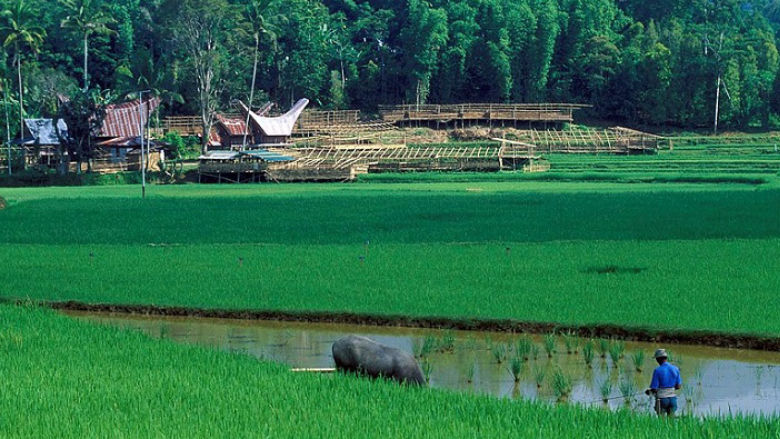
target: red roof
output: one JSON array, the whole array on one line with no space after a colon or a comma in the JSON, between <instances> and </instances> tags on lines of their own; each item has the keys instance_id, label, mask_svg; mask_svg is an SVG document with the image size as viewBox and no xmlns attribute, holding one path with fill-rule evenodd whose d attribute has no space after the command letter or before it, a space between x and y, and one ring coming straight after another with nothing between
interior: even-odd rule
<instances>
[{"instance_id":1,"label":"red roof","mask_svg":"<svg viewBox=\"0 0 780 439\"><path fill-rule=\"evenodd\" d=\"M245 120L241 118L235 118L227 117L217 114L216 117L219 124L224 127L230 136L243 136L244 134L248 134L247 130L247 126Z\"/></svg>"},{"instance_id":2,"label":"red roof","mask_svg":"<svg viewBox=\"0 0 780 439\"><path fill-rule=\"evenodd\" d=\"M160 104L160 99L156 97L147 99L143 102L142 107L139 112L139 102L136 100L107 106L105 118L100 133L100 137L133 137L140 136L140 124L146 125L150 113L154 111Z\"/></svg>"}]
</instances>

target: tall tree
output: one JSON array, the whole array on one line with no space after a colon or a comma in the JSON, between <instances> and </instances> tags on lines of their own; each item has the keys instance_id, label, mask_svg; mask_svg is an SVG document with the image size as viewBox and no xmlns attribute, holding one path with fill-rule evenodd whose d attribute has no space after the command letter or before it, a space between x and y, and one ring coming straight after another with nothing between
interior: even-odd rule
<instances>
[{"instance_id":1,"label":"tall tree","mask_svg":"<svg viewBox=\"0 0 780 439\"><path fill-rule=\"evenodd\" d=\"M165 22L172 35L172 49L179 52L194 76L202 130L201 137L202 151L207 149L209 134L214 123L216 111L219 104L219 96L223 90L224 74L227 69L228 54L226 48L232 26L232 10L226 0L167 0L163 6L169 14Z\"/></svg>"},{"instance_id":2,"label":"tall tree","mask_svg":"<svg viewBox=\"0 0 780 439\"><path fill-rule=\"evenodd\" d=\"M92 172L92 160L95 154L93 139L100 131L106 112L106 106L109 100L108 94L96 89L89 90L78 90L60 105L59 116L65 123L68 128L67 133L60 132L58 124L54 123L59 142L59 171L63 176L69 168L68 163L74 159L77 164L77 173L81 174L82 164L86 160L88 164L87 173Z\"/></svg>"},{"instance_id":3,"label":"tall tree","mask_svg":"<svg viewBox=\"0 0 780 439\"><path fill-rule=\"evenodd\" d=\"M17 69L19 100L20 136L24 129L23 86L21 65L23 53L25 49L33 53L37 53L45 37L45 31L38 24L38 12L26 0L16 0L10 7L2 11L3 24L1 29L6 35L2 46L6 48L12 47L14 52L14 59Z\"/></svg>"},{"instance_id":4,"label":"tall tree","mask_svg":"<svg viewBox=\"0 0 780 439\"><path fill-rule=\"evenodd\" d=\"M430 88L430 80L438 65L439 52L445 45L448 38L446 13L442 9L434 8L428 3L422 0L407 0L404 20L399 37L399 51L401 55L398 65L398 73L401 80L398 86L403 87L406 100L422 104L426 102Z\"/></svg>"},{"instance_id":5,"label":"tall tree","mask_svg":"<svg viewBox=\"0 0 780 439\"><path fill-rule=\"evenodd\" d=\"M110 24L114 24L115 20L107 14L104 8L91 0L60 0L65 8L69 11L69 15L61 21L61 27L79 32L83 40L83 90L89 89L88 63L88 53L89 39L90 35L108 35L116 32L109 27Z\"/></svg>"},{"instance_id":6,"label":"tall tree","mask_svg":"<svg viewBox=\"0 0 780 439\"><path fill-rule=\"evenodd\" d=\"M253 65L249 98L247 105L249 109L253 109L253 105L256 83L261 41L266 38L270 41L272 48L276 48L278 38L277 29L277 24L284 21L285 17L279 13L278 4L278 0L250 0L245 11L248 20L252 28L254 47ZM246 147L248 131L243 135L243 147ZM247 127L249 126L249 113L247 113L245 122Z\"/></svg>"}]
</instances>

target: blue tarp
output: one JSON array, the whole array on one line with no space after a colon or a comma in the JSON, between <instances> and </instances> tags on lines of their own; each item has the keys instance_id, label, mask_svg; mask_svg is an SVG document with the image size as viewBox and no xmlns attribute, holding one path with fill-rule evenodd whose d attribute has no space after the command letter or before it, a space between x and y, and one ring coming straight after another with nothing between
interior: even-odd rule
<instances>
[{"instance_id":1,"label":"blue tarp","mask_svg":"<svg viewBox=\"0 0 780 439\"><path fill-rule=\"evenodd\" d=\"M249 157L254 158L260 159L267 162L280 162L293 161L296 159L293 157L269 151L265 149L257 149L259 150L246 151L242 151L241 154Z\"/></svg>"}]
</instances>

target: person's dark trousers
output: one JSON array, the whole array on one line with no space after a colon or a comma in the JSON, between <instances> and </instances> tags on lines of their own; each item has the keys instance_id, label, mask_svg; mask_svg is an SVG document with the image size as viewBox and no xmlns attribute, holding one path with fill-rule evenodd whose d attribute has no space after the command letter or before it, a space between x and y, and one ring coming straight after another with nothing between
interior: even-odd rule
<instances>
[{"instance_id":1,"label":"person's dark trousers","mask_svg":"<svg viewBox=\"0 0 780 439\"><path fill-rule=\"evenodd\" d=\"M657 409L656 409L659 415L665 415L674 416L677 409L677 397L672 397L670 398L662 398L658 399L656 405Z\"/></svg>"}]
</instances>

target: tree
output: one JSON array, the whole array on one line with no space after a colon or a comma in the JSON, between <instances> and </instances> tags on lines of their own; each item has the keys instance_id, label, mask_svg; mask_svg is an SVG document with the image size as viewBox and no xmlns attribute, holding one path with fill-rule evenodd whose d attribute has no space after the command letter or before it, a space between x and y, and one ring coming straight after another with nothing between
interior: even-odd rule
<instances>
[{"instance_id":1,"label":"tree","mask_svg":"<svg viewBox=\"0 0 780 439\"><path fill-rule=\"evenodd\" d=\"M430 4L421 0L406 0L406 15L399 37L399 47L401 55L397 66L399 76L401 80L399 85L404 88L406 100L422 104L426 102L430 88L430 80L438 64L438 57L440 49L445 45L448 38L446 13L443 9L432 8Z\"/></svg>"},{"instance_id":2,"label":"tree","mask_svg":"<svg viewBox=\"0 0 780 439\"><path fill-rule=\"evenodd\" d=\"M60 105L59 118L63 120L68 128L67 134L60 131L56 123L54 124L60 144L59 149L59 171L62 176L68 171L68 162L75 159L77 163L77 173L81 174L82 164L86 160L88 164L87 172L92 172L92 161L95 152L92 140L98 135L105 117L107 104L109 99L108 95L97 89L78 90Z\"/></svg>"},{"instance_id":3,"label":"tree","mask_svg":"<svg viewBox=\"0 0 780 439\"><path fill-rule=\"evenodd\" d=\"M16 0L9 10L5 8L2 12L3 24L1 29L6 35L2 46L6 48L13 47L14 53L14 59L17 69L19 100L20 136L24 129L23 86L21 65L23 52L25 46L31 53L37 53L45 37L45 30L36 24L38 20L38 12L24 0Z\"/></svg>"},{"instance_id":4,"label":"tree","mask_svg":"<svg viewBox=\"0 0 780 439\"><path fill-rule=\"evenodd\" d=\"M253 38L254 42L254 50L253 65L248 106L250 110L253 108L254 95L255 91L261 41L265 36L270 42L275 50L278 37L276 30L276 24L285 20L284 16L278 13L278 9L277 0L251 0L247 6L245 11L248 20L252 27ZM248 128L243 137L242 147L246 147L248 132ZM249 127L249 122L250 114L247 112L245 123Z\"/></svg>"},{"instance_id":5,"label":"tree","mask_svg":"<svg viewBox=\"0 0 780 439\"><path fill-rule=\"evenodd\" d=\"M166 21L166 26L171 30L173 49L178 51L190 68L195 80L202 129L201 146L204 153L207 147L210 132L213 125L220 95L224 81L223 75L226 70L227 55L225 48L231 26L229 14L231 10L225 0L168 0L164 6L170 14Z\"/></svg>"},{"instance_id":6,"label":"tree","mask_svg":"<svg viewBox=\"0 0 780 439\"><path fill-rule=\"evenodd\" d=\"M88 62L88 44L90 35L94 34L99 35L108 35L116 32L107 26L116 22L109 16L103 8L99 7L91 0L61 0L64 7L71 12L61 23L61 28L71 29L76 31L83 35L83 91L89 89Z\"/></svg>"}]
</instances>

